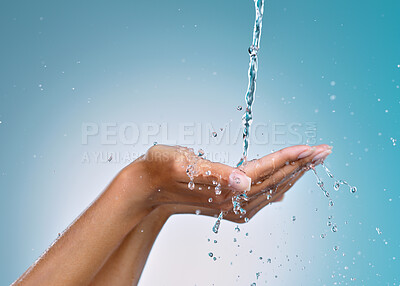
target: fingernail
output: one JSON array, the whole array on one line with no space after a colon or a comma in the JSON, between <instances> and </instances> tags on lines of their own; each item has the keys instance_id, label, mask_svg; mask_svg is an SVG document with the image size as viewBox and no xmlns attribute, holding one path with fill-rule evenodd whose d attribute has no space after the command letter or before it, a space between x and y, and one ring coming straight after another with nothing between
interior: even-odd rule
<instances>
[{"instance_id":1,"label":"fingernail","mask_svg":"<svg viewBox=\"0 0 400 286\"><path fill-rule=\"evenodd\" d=\"M246 191L250 190L251 186L251 178L247 176L242 172L237 170L234 170L230 175L229 180L229 184L230 184L232 188L242 191Z\"/></svg>"},{"instance_id":2,"label":"fingernail","mask_svg":"<svg viewBox=\"0 0 400 286\"><path fill-rule=\"evenodd\" d=\"M316 155L312 160L313 163L318 161L319 160L324 160L328 155L332 153L333 152L329 149L330 150L326 150Z\"/></svg>"},{"instance_id":3,"label":"fingernail","mask_svg":"<svg viewBox=\"0 0 400 286\"><path fill-rule=\"evenodd\" d=\"M302 159L311 155L311 154L315 152L316 148L314 147L308 149L307 150L302 152L302 153L299 154L298 159Z\"/></svg>"}]
</instances>

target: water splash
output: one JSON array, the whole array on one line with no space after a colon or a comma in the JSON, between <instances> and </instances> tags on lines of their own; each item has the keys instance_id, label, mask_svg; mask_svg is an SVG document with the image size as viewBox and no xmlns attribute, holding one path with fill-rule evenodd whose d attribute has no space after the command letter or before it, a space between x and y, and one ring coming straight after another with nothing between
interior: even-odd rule
<instances>
[{"instance_id":1,"label":"water splash","mask_svg":"<svg viewBox=\"0 0 400 286\"><path fill-rule=\"evenodd\" d=\"M340 185L346 185L348 186L351 193L353 193L357 192L357 187L355 186L350 185L347 181L343 180L336 180L333 186L335 191L337 191L340 189ZM329 177L332 179L334 178L334 176L326 166L324 163L321 163L321 165L324 169Z\"/></svg>"},{"instance_id":2,"label":"water splash","mask_svg":"<svg viewBox=\"0 0 400 286\"><path fill-rule=\"evenodd\" d=\"M327 174L330 178L334 178L333 174L331 173L329 169L328 169L324 163L321 164L322 166L325 170Z\"/></svg>"},{"instance_id":3,"label":"water splash","mask_svg":"<svg viewBox=\"0 0 400 286\"><path fill-rule=\"evenodd\" d=\"M212 229L213 231L213 232L217 234L218 233L221 221L223 218L223 212L221 211L217 219L217 220L214 225Z\"/></svg>"},{"instance_id":4,"label":"water splash","mask_svg":"<svg viewBox=\"0 0 400 286\"><path fill-rule=\"evenodd\" d=\"M328 199L330 196L329 192L325 189L323 181L321 179L317 173L316 168L315 170L315 166L311 166L311 170L312 170L317 180L317 184L324 193L324 194Z\"/></svg>"},{"instance_id":5,"label":"water splash","mask_svg":"<svg viewBox=\"0 0 400 286\"><path fill-rule=\"evenodd\" d=\"M246 214L246 211L243 207L242 209L241 203L242 201L246 201L249 199L246 193L242 193L242 194L233 195L232 200L233 210L235 214L239 214L242 215Z\"/></svg>"},{"instance_id":6,"label":"water splash","mask_svg":"<svg viewBox=\"0 0 400 286\"><path fill-rule=\"evenodd\" d=\"M245 94L246 107L245 112L242 118L243 126L243 153L242 157L237 166L241 166L242 164L246 162L248 153L249 141L250 127L253 121L252 106L254 102L256 88L256 84L258 65L257 55L260 47L260 42L262 23L263 14L264 8L264 0L254 0L255 5L256 15L253 33L253 38L252 45L248 48L250 59L248 74L248 78L249 80L246 95Z\"/></svg>"},{"instance_id":7,"label":"water splash","mask_svg":"<svg viewBox=\"0 0 400 286\"><path fill-rule=\"evenodd\" d=\"M335 190L339 191L340 185L347 185L349 187L349 191L352 193L358 192L357 191L357 187L350 185L347 181L343 180L337 180L336 182L335 180L334 186Z\"/></svg>"}]
</instances>

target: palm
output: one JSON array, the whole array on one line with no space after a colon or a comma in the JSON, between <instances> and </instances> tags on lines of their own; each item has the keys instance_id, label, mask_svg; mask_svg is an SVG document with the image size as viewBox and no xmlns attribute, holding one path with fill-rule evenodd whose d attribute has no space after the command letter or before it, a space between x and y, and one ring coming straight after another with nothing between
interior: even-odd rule
<instances>
[{"instance_id":1,"label":"palm","mask_svg":"<svg viewBox=\"0 0 400 286\"><path fill-rule=\"evenodd\" d=\"M283 196L305 172L310 164L317 164L331 152L328 145L320 145L312 148L304 145L289 147L256 160L249 161L239 170L220 163L214 163L198 156L187 148L166 146L161 145L149 150L145 157L146 160L153 163L151 168L157 179L153 180L154 193L153 200L156 205L169 204L175 213L192 213L198 209L205 215L214 215L222 211L225 213L225 219L237 222L243 222L245 217L249 219L265 206L273 202L281 200ZM249 199L240 203L247 214L237 215L232 210L232 196L245 191ZM244 174L251 178L251 188L247 190L247 185ZM236 183L232 183L232 173L235 174ZM164 160L154 160L154 158L164 158Z\"/></svg>"}]
</instances>

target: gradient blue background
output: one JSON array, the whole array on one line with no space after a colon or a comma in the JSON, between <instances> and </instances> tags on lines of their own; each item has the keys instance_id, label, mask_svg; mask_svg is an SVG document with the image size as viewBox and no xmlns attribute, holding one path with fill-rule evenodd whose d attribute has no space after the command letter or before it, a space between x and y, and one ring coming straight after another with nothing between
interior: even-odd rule
<instances>
[{"instance_id":1,"label":"gradient blue background","mask_svg":"<svg viewBox=\"0 0 400 286\"><path fill-rule=\"evenodd\" d=\"M241 114L235 107L243 105L247 79L248 58L247 49L251 41L254 12L253 2L249 0L233 1L16 1L2 0L0 6L0 143L0 226L0 285L9 284L31 265L57 236L99 193L127 162L81 163L84 152L144 152L153 142L127 146L123 144L104 145L97 136L86 145L82 143L81 123L134 122L140 126L147 122L171 124L173 130L179 122L211 123L218 128L228 125L239 126ZM319 170L333 196L336 205L331 209L316 185L312 174L308 174L288 193L284 202L264 209L248 224L240 226L242 232L234 233L234 224L224 221L217 237L211 233L212 218L177 216L168 221L154 247L142 277L141 285L246 285L253 283L273 285L400 285L400 271L398 162L400 143L394 146L390 138L400 139L399 119L400 115L400 1L365 1L274 1L266 1L261 44L257 97L254 108L254 123L281 124L315 122L317 126L317 141L334 145L334 152L326 162L334 174L357 186L359 191L354 196L343 187L339 193L332 190L332 182ZM240 156L241 144L211 143L203 147L209 152L228 151L230 164L236 163ZM279 144L254 144L250 146L250 157L256 157L290 145L287 133ZM333 234L326 225L330 214L340 230ZM207 256L211 250L219 257L215 263ZM255 273L260 271L261 275L257 281ZM341 248L333 252L335 244Z\"/></svg>"}]
</instances>

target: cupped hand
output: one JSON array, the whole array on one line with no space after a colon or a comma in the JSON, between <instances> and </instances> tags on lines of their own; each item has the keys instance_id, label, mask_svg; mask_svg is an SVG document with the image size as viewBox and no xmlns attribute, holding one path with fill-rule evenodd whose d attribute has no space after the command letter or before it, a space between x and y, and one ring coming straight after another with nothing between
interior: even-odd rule
<instances>
[{"instance_id":1,"label":"cupped hand","mask_svg":"<svg viewBox=\"0 0 400 286\"><path fill-rule=\"evenodd\" d=\"M266 205L281 200L283 196L306 171L310 165L316 165L323 161L332 151L329 145L321 145L313 147L301 145L286 148L259 159L247 162L238 169L222 164L212 162L195 153L191 149L175 146L157 145L149 149L147 153L131 165L141 165L138 171L131 172L131 176L136 177L135 196L138 190L145 199L143 203L149 208L165 206L173 213L192 213L199 209L203 215L214 215L224 211L224 218L236 222L243 222L253 216ZM241 194L246 194L239 197L240 211L235 213L232 208L232 198Z\"/></svg>"}]
</instances>

